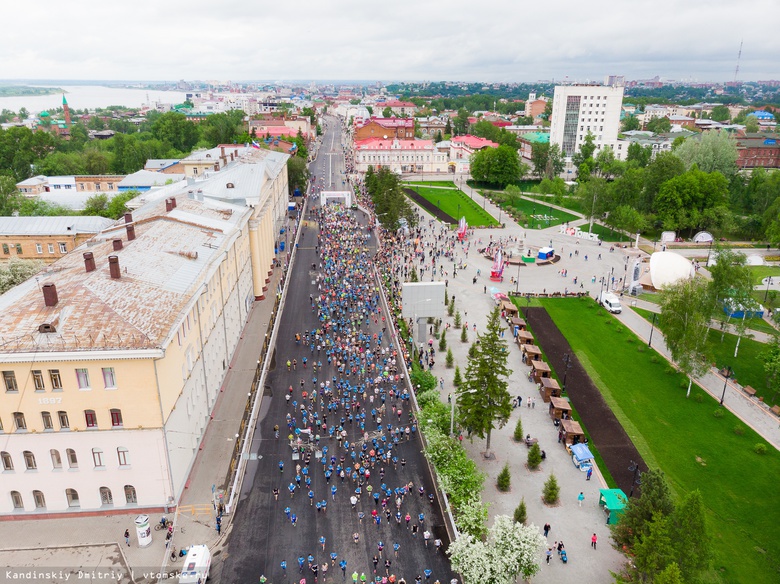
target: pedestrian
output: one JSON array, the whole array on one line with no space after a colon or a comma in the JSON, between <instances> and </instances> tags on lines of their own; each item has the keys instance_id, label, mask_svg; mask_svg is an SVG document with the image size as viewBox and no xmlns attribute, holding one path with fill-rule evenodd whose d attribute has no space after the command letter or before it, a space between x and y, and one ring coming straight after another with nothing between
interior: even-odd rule
<instances>
[{"instance_id":1,"label":"pedestrian","mask_svg":"<svg viewBox=\"0 0 780 584\"><path fill-rule=\"evenodd\" d=\"M353 540L355 544L358 544L359 542L359 534L358 532L354 532L353 535Z\"/></svg>"},{"instance_id":2,"label":"pedestrian","mask_svg":"<svg viewBox=\"0 0 780 584\"><path fill-rule=\"evenodd\" d=\"M543 532L545 538L548 537L549 532L551 528L550 524L548 523L547 523L544 525Z\"/></svg>"},{"instance_id":3,"label":"pedestrian","mask_svg":"<svg viewBox=\"0 0 780 584\"><path fill-rule=\"evenodd\" d=\"M216 530L218 534L218 536L221 532L221 519L222 518L218 517L216 519Z\"/></svg>"},{"instance_id":4,"label":"pedestrian","mask_svg":"<svg viewBox=\"0 0 780 584\"><path fill-rule=\"evenodd\" d=\"M552 548L548 548L545 554L546 556L546 562L549 566L552 555Z\"/></svg>"},{"instance_id":5,"label":"pedestrian","mask_svg":"<svg viewBox=\"0 0 780 584\"><path fill-rule=\"evenodd\" d=\"M588 482L591 478L593 471L593 470L592 466L588 468L586 475L586 479Z\"/></svg>"},{"instance_id":6,"label":"pedestrian","mask_svg":"<svg viewBox=\"0 0 780 584\"><path fill-rule=\"evenodd\" d=\"M124 533L124 536L127 546L130 546L130 538L129 529L126 529Z\"/></svg>"},{"instance_id":7,"label":"pedestrian","mask_svg":"<svg viewBox=\"0 0 780 584\"><path fill-rule=\"evenodd\" d=\"M591 538L591 546L594 548L592 549L596 549L598 539L596 533L593 533L592 537Z\"/></svg>"},{"instance_id":8,"label":"pedestrian","mask_svg":"<svg viewBox=\"0 0 780 584\"><path fill-rule=\"evenodd\" d=\"M582 492L581 491L577 498L579 506L580 507L582 507L582 503L584 499L584 493Z\"/></svg>"},{"instance_id":9,"label":"pedestrian","mask_svg":"<svg viewBox=\"0 0 780 584\"><path fill-rule=\"evenodd\" d=\"M536 397L532 398L532 402L531 406L533 410L535 407L536 399L534 398Z\"/></svg>"}]
</instances>

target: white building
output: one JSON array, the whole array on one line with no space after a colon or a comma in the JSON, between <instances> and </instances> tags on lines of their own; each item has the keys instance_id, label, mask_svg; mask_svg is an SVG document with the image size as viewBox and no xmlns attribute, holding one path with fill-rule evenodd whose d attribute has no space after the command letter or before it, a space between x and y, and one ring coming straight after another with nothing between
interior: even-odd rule
<instances>
[{"instance_id":1,"label":"white building","mask_svg":"<svg viewBox=\"0 0 780 584\"><path fill-rule=\"evenodd\" d=\"M382 139L372 138L356 142L354 147L355 167L358 172L366 172L369 166L376 168L384 166L397 173L447 173L447 155L436 148L432 140L416 140Z\"/></svg>"},{"instance_id":2,"label":"white building","mask_svg":"<svg viewBox=\"0 0 780 584\"><path fill-rule=\"evenodd\" d=\"M558 144L568 159L580 149L588 133L593 135L597 152L606 146L615 147L620 127L620 116L623 94L623 87L612 87L600 85L572 85L568 86L555 86L551 124L551 144Z\"/></svg>"}]
</instances>

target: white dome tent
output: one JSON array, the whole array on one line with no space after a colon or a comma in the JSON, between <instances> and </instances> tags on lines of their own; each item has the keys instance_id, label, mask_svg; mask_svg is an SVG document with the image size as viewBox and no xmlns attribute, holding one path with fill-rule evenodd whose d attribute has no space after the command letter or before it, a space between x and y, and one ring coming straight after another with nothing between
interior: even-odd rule
<instances>
[{"instance_id":1,"label":"white dome tent","mask_svg":"<svg viewBox=\"0 0 780 584\"><path fill-rule=\"evenodd\" d=\"M680 280L693 278L695 273L694 267L691 261L684 257L674 252L665 251L663 252L655 252L650 257L649 264L644 264L643 272L639 279L639 283L645 288L660 290L675 283Z\"/></svg>"}]
</instances>

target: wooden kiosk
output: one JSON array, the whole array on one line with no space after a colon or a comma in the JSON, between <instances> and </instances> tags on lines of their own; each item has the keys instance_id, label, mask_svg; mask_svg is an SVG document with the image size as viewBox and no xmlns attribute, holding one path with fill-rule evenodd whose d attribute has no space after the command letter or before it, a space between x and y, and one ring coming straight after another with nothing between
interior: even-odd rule
<instances>
[{"instance_id":1,"label":"wooden kiosk","mask_svg":"<svg viewBox=\"0 0 780 584\"><path fill-rule=\"evenodd\" d=\"M529 344L522 344L521 347L522 352L525 356L525 362L529 364L532 361L541 360L542 353L540 348L535 345Z\"/></svg>"},{"instance_id":2,"label":"wooden kiosk","mask_svg":"<svg viewBox=\"0 0 780 584\"><path fill-rule=\"evenodd\" d=\"M534 339L533 334L526 330L519 330L516 338L517 344L521 347L525 344L534 344Z\"/></svg>"},{"instance_id":3,"label":"wooden kiosk","mask_svg":"<svg viewBox=\"0 0 780 584\"><path fill-rule=\"evenodd\" d=\"M547 363L541 360L540 360L530 362L531 368L531 375L536 383L541 383L542 378L549 378L551 373L551 369Z\"/></svg>"},{"instance_id":4,"label":"wooden kiosk","mask_svg":"<svg viewBox=\"0 0 780 584\"><path fill-rule=\"evenodd\" d=\"M539 390L544 402L549 402L553 398L559 398L561 394L561 389L557 381L550 377L542 377L538 382L540 385Z\"/></svg>"},{"instance_id":5,"label":"wooden kiosk","mask_svg":"<svg viewBox=\"0 0 780 584\"><path fill-rule=\"evenodd\" d=\"M518 308L510 301L506 300L502 300L500 304L500 309L505 315L507 321L512 317L517 316L519 312Z\"/></svg>"},{"instance_id":6,"label":"wooden kiosk","mask_svg":"<svg viewBox=\"0 0 780 584\"><path fill-rule=\"evenodd\" d=\"M552 396L548 399L550 400L549 411L550 415L553 420L565 420L571 418L571 407L566 399Z\"/></svg>"},{"instance_id":7,"label":"wooden kiosk","mask_svg":"<svg viewBox=\"0 0 780 584\"><path fill-rule=\"evenodd\" d=\"M561 420L561 427L560 431L562 434L562 442L566 445L576 444L584 442L584 433L579 423L571 419Z\"/></svg>"},{"instance_id":8,"label":"wooden kiosk","mask_svg":"<svg viewBox=\"0 0 780 584\"><path fill-rule=\"evenodd\" d=\"M521 330L527 330L527 325L526 321L518 316L512 316L507 319L507 322L513 327L517 326Z\"/></svg>"}]
</instances>

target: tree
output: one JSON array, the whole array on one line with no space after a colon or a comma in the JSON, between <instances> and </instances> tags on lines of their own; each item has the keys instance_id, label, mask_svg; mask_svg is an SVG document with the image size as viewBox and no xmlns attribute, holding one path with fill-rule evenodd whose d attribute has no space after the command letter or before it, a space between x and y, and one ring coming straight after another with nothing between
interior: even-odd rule
<instances>
[{"instance_id":1,"label":"tree","mask_svg":"<svg viewBox=\"0 0 780 584\"><path fill-rule=\"evenodd\" d=\"M454 569L462 575L464 584L513 584L519 576L528 580L540 570L539 558L546 541L536 526L517 523L507 516L496 516L493 526L489 529L486 541L482 542L467 534L452 542L447 551L450 556Z\"/></svg>"},{"instance_id":2,"label":"tree","mask_svg":"<svg viewBox=\"0 0 780 584\"><path fill-rule=\"evenodd\" d=\"M640 167L644 168L649 164L652 159L653 152L651 146L642 146L637 142L632 142L629 146L627 152L627 157L626 161L629 163L635 163Z\"/></svg>"},{"instance_id":3,"label":"tree","mask_svg":"<svg viewBox=\"0 0 780 584\"><path fill-rule=\"evenodd\" d=\"M479 343L474 345L476 356L468 359L464 386L458 390L457 404L464 424L472 434L476 434L480 438L486 438L486 456L490 456L490 440L491 432L497 422L499 428L504 426L508 420L512 409L508 387L508 377L511 373L507 366L508 355L507 342L499 336L501 331L499 310L496 306L490 314L485 333L477 336Z\"/></svg>"},{"instance_id":4,"label":"tree","mask_svg":"<svg viewBox=\"0 0 780 584\"><path fill-rule=\"evenodd\" d=\"M155 138L167 142L176 149L183 152L190 152L199 139L197 127L187 119L185 115L177 112L166 112L157 119L152 126L152 133Z\"/></svg>"},{"instance_id":5,"label":"tree","mask_svg":"<svg viewBox=\"0 0 780 584\"><path fill-rule=\"evenodd\" d=\"M513 518L515 522L521 524L525 524L527 520L527 511L526 504L523 497L514 512L514 516Z\"/></svg>"},{"instance_id":6,"label":"tree","mask_svg":"<svg viewBox=\"0 0 780 584\"><path fill-rule=\"evenodd\" d=\"M380 223L385 229L394 232L398 229L400 219L404 218L409 226L415 226L417 222L417 216L402 189L398 175L393 172L387 167L382 167L375 173L371 167L364 178L369 197L374 205L374 209Z\"/></svg>"},{"instance_id":7,"label":"tree","mask_svg":"<svg viewBox=\"0 0 780 584\"><path fill-rule=\"evenodd\" d=\"M665 569L672 560L674 551L671 533L671 523L670 518L659 513L654 515L648 526L646 534L640 538L634 547L634 563L643 581L651 581L655 575Z\"/></svg>"},{"instance_id":8,"label":"tree","mask_svg":"<svg viewBox=\"0 0 780 584\"><path fill-rule=\"evenodd\" d=\"M780 390L780 337L774 334L769 343L766 344L765 348L759 356L764 365L764 369L766 376L768 389L773 392L773 397L766 403L776 403L776 398Z\"/></svg>"},{"instance_id":9,"label":"tree","mask_svg":"<svg viewBox=\"0 0 780 584\"><path fill-rule=\"evenodd\" d=\"M466 501L460 508L457 518L457 525L461 532L470 535L479 540L483 540L487 537L488 531L487 527L488 511L488 505L482 502L479 497L471 492L471 498Z\"/></svg>"},{"instance_id":10,"label":"tree","mask_svg":"<svg viewBox=\"0 0 780 584\"><path fill-rule=\"evenodd\" d=\"M461 333L460 338L461 342L464 343L468 342L468 329L464 327L464 328L461 329Z\"/></svg>"},{"instance_id":11,"label":"tree","mask_svg":"<svg viewBox=\"0 0 780 584\"><path fill-rule=\"evenodd\" d=\"M682 575L678 566L675 562L670 563L664 570L657 574L653 581L653 584L685 584L682 578Z\"/></svg>"},{"instance_id":12,"label":"tree","mask_svg":"<svg viewBox=\"0 0 780 584\"><path fill-rule=\"evenodd\" d=\"M706 173L694 167L682 174L671 178L662 185L654 202L653 207L664 227L671 230L689 229L691 232L697 229L718 227L729 215L727 204L729 191L727 178L719 172Z\"/></svg>"},{"instance_id":13,"label":"tree","mask_svg":"<svg viewBox=\"0 0 780 584\"><path fill-rule=\"evenodd\" d=\"M141 193L135 190L131 190L122 192L114 196L108 203L105 210L105 216L112 219L119 219L129 210L127 207L127 202L128 202L136 197Z\"/></svg>"},{"instance_id":14,"label":"tree","mask_svg":"<svg viewBox=\"0 0 780 584\"><path fill-rule=\"evenodd\" d=\"M555 475L551 474L545 483L543 489L543 499L545 503L552 505L558 502L560 493L560 488L557 482Z\"/></svg>"},{"instance_id":15,"label":"tree","mask_svg":"<svg viewBox=\"0 0 780 584\"><path fill-rule=\"evenodd\" d=\"M522 442L524 439L522 420L519 416L513 432L513 439L517 442Z\"/></svg>"},{"instance_id":16,"label":"tree","mask_svg":"<svg viewBox=\"0 0 780 584\"><path fill-rule=\"evenodd\" d=\"M745 123L745 133L749 134L756 133L760 130L758 120L756 116L747 116Z\"/></svg>"},{"instance_id":17,"label":"tree","mask_svg":"<svg viewBox=\"0 0 780 584\"><path fill-rule=\"evenodd\" d=\"M13 178L9 176L0 175L0 216L11 216L19 207L21 203L21 195L17 192L16 184Z\"/></svg>"},{"instance_id":18,"label":"tree","mask_svg":"<svg viewBox=\"0 0 780 584\"><path fill-rule=\"evenodd\" d=\"M673 557L679 568L685 581L693 581L698 574L708 568L712 553L712 546L711 537L707 528L704 507L701 494L699 490L690 491L678 504L671 518L670 530L674 544L673 549Z\"/></svg>"},{"instance_id":19,"label":"tree","mask_svg":"<svg viewBox=\"0 0 780 584\"><path fill-rule=\"evenodd\" d=\"M446 360L446 366L448 369L453 367L454 365L454 356L450 347L447 349Z\"/></svg>"},{"instance_id":20,"label":"tree","mask_svg":"<svg viewBox=\"0 0 780 584\"><path fill-rule=\"evenodd\" d=\"M639 119L632 115L626 115L623 119L621 123L621 131L624 132L630 131L639 130L641 125Z\"/></svg>"},{"instance_id":21,"label":"tree","mask_svg":"<svg viewBox=\"0 0 780 584\"><path fill-rule=\"evenodd\" d=\"M644 174L644 188L642 200L640 204L641 211L649 212L654 207L655 199L664 183L674 177L684 173L686 169L684 163L674 153L666 152L657 155L646 168Z\"/></svg>"},{"instance_id":22,"label":"tree","mask_svg":"<svg viewBox=\"0 0 780 584\"><path fill-rule=\"evenodd\" d=\"M289 195L292 196L296 188L300 189L302 191L306 191L306 185L310 177L310 172L306 160L300 157L292 156L287 160L288 180L288 185Z\"/></svg>"},{"instance_id":23,"label":"tree","mask_svg":"<svg viewBox=\"0 0 780 584\"><path fill-rule=\"evenodd\" d=\"M625 546L631 548L637 540L645 535L648 531L650 523L655 515L670 516L674 510L674 504L668 483L663 472L656 469L650 469L642 475L642 489L640 498L629 498L624 514L620 518L617 524L612 527L613 538L618 547Z\"/></svg>"},{"instance_id":24,"label":"tree","mask_svg":"<svg viewBox=\"0 0 780 584\"><path fill-rule=\"evenodd\" d=\"M394 113L392 109L389 106L384 108L382 112L382 116L385 118L389 118L393 117Z\"/></svg>"},{"instance_id":25,"label":"tree","mask_svg":"<svg viewBox=\"0 0 780 584\"><path fill-rule=\"evenodd\" d=\"M219 113L210 115L201 123L200 128L203 138L209 142L212 147L222 144L229 144L234 143L239 135L243 130L245 113L241 110L231 110L224 113Z\"/></svg>"},{"instance_id":26,"label":"tree","mask_svg":"<svg viewBox=\"0 0 780 584\"><path fill-rule=\"evenodd\" d=\"M108 201L107 195L103 193L99 193L89 197L85 202L85 206L82 213L87 216L106 216Z\"/></svg>"},{"instance_id":27,"label":"tree","mask_svg":"<svg viewBox=\"0 0 780 584\"><path fill-rule=\"evenodd\" d=\"M737 172L736 162L738 157L736 141L731 135L724 131L716 131L712 130L686 139L679 147L674 150L673 154L682 160L686 168L690 169L695 165L702 171L710 173L718 171L728 178Z\"/></svg>"},{"instance_id":28,"label":"tree","mask_svg":"<svg viewBox=\"0 0 780 584\"><path fill-rule=\"evenodd\" d=\"M3 294L15 286L27 280L46 266L43 261L37 260L27 260L14 257L7 262L0 263L0 294Z\"/></svg>"},{"instance_id":29,"label":"tree","mask_svg":"<svg viewBox=\"0 0 780 584\"><path fill-rule=\"evenodd\" d=\"M471 175L475 180L502 188L520 179L522 170L517 152L509 146L501 145L496 148L485 148L471 155Z\"/></svg>"},{"instance_id":30,"label":"tree","mask_svg":"<svg viewBox=\"0 0 780 584\"><path fill-rule=\"evenodd\" d=\"M444 134L448 136L452 135L452 126L449 118L448 118L445 125Z\"/></svg>"},{"instance_id":31,"label":"tree","mask_svg":"<svg viewBox=\"0 0 780 584\"><path fill-rule=\"evenodd\" d=\"M456 388L460 386L462 383L462 378L459 366L456 366L453 380L453 384Z\"/></svg>"},{"instance_id":32,"label":"tree","mask_svg":"<svg viewBox=\"0 0 780 584\"><path fill-rule=\"evenodd\" d=\"M441 352L445 351L447 347L446 336L446 329L444 329L441 333L439 340L438 347L439 351Z\"/></svg>"},{"instance_id":33,"label":"tree","mask_svg":"<svg viewBox=\"0 0 780 584\"><path fill-rule=\"evenodd\" d=\"M531 447L528 452L527 459L527 464L529 469L534 470L538 468L542 462L541 451L538 443L534 443Z\"/></svg>"},{"instance_id":34,"label":"tree","mask_svg":"<svg viewBox=\"0 0 780 584\"><path fill-rule=\"evenodd\" d=\"M456 311L454 318L454 328L459 329L461 328L462 324L462 320L461 316L460 311Z\"/></svg>"},{"instance_id":35,"label":"tree","mask_svg":"<svg viewBox=\"0 0 780 584\"><path fill-rule=\"evenodd\" d=\"M722 309L725 302L751 309L758 305L752 295L753 289L753 281L751 269L747 266L745 254L717 245L715 249L717 256L717 262L709 268L711 278L709 285L713 313L715 317L728 321L729 318ZM746 323L745 319L736 319L735 324L740 336L745 333Z\"/></svg>"},{"instance_id":36,"label":"tree","mask_svg":"<svg viewBox=\"0 0 780 584\"><path fill-rule=\"evenodd\" d=\"M511 475L508 463L506 463L502 469L497 478L497 487L499 491L504 492L509 491L511 484Z\"/></svg>"},{"instance_id":37,"label":"tree","mask_svg":"<svg viewBox=\"0 0 780 584\"><path fill-rule=\"evenodd\" d=\"M661 313L658 322L658 327L663 334L667 346L678 367L689 379L686 397L690 395L693 376L704 374L712 360L705 353L706 342L712 311L712 307L708 285L700 278L679 280L661 292Z\"/></svg>"},{"instance_id":38,"label":"tree","mask_svg":"<svg viewBox=\"0 0 780 584\"><path fill-rule=\"evenodd\" d=\"M654 133L658 134L667 133L671 131L671 123L669 119L665 117L656 117L649 121L645 125L645 129Z\"/></svg>"},{"instance_id":39,"label":"tree","mask_svg":"<svg viewBox=\"0 0 780 584\"><path fill-rule=\"evenodd\" d=\"M730 120L730 113L729 108L725 105L718 105L713 108L711 114L711 119L715 121L721 122L725 122Z\"/></svg>"}]
</instances>

